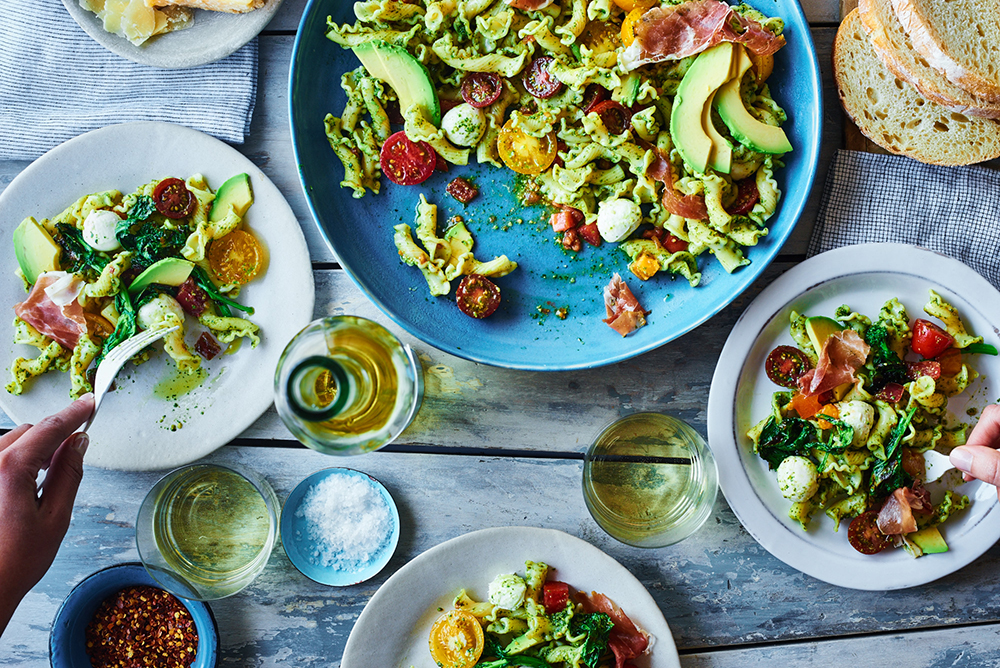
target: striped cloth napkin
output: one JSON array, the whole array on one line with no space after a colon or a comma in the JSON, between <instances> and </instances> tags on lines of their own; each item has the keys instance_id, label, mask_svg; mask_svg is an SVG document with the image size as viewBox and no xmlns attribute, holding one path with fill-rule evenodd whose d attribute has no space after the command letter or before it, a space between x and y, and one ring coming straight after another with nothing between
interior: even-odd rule
<instances>
[{"instance_id":1,"label":"striped cloth napkin","mask_svg":"<svg viewBox=\"0 0 1000 668\"><path fill-rule=\"evenodd\" d=\"M913 244L956 258L977 271L1000 290L1000 171L982 167L944 167L927 165L905 157L840 150L831 165L808 252L811 256L836 247L869 242L892 242Z\"/></svg>"},{"instance_id":2,"label":"striped cloth napkin","mask_svg":"<svg viewBox=\"0 0 1000 668\"><path fill-rule=\"evenodd\" d=\"M111 53L91 38L80 28L59 0L0 0L0 160L31 160L67 140L92 129L128 121L153 120L172 122L203 131L227 142L242 144L249 129L256 96L257 68L257 38L233 54L217 62L198 67L176 70L160 69L138 64Z\"/></svg>"}]
</instances>

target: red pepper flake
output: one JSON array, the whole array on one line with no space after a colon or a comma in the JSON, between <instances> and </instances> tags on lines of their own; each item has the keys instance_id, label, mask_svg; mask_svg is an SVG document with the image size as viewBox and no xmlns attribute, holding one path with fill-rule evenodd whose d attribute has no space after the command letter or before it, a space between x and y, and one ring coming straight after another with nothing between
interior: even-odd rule
<instances>
[{"instance_id":1,"label":"red pepper flake","mask_svg":"<svg viewBox=\"0 0 1000 668\"><path fill-rule=\"evenodd\" d=\"M101 603L85 630L86 652L93 668L144 668L150 666L161 668L187 668L195 661L198 642L198 635L192 616L176 597L162 590L147 585L124 588Z\"/></svg>"},{"instance_id":2,"label":"red pepper flake","mask_svg":"<svg viewBox=\"0 0 1000 668\"><path fill-rule=\"evenodd\" d=\"M461 177L456 177L446 186L446 192L460 202L464 204L468 204L479 195L479 189L466 179Z\"/></svg>"}]
</instances>

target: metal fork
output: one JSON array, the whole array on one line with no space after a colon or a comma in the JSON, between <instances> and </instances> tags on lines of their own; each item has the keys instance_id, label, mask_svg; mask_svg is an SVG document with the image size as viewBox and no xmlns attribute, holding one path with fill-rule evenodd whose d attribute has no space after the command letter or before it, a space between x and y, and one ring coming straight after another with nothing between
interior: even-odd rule
<instances>
[{"instance_id":1,"label":"metal fork","mask_svg":"<svg viewBox=\"0 0 1000 668\"><path fill-rule=\"evenodd\" d=\"M180 325L168 327L146 330L127 339L111 350L101 362L98 367L94 383L94 409L89 419L81 431L86 432L92 424L103 399L107 393L119 371L129 359L150 344L172 332L179 329Z\"/></svg>"}]
</instances>

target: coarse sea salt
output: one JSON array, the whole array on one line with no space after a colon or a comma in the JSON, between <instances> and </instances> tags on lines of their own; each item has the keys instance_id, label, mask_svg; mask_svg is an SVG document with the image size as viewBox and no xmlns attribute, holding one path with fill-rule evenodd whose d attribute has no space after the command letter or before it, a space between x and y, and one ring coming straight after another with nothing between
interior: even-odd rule
<instances>
[{"instance_id":1,"label":"coarse sea salt","mask_svg":"<svg viewBox=\"0 0 1000 668\"><path fill-rule=\"evenodd\" d=\"M343 571L356 571L369 564L388 543L392 530L392 518L388 504L376 488L367 480L348 475L333 474L308 489L295 515L304 519L306 535L312 546L308 559L314 564Z\"/></svg>"}]
</instances>

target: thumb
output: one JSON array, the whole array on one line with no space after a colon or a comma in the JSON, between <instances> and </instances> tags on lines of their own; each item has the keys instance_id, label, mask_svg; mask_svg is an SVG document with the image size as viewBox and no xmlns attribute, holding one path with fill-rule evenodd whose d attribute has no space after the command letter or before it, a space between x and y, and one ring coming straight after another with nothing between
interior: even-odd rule
<instances>
[{"instance_id":1,"label":"thumb","mask_svg":"<svg viewBox=\"0 0 1000 668\"><path fill-rule=\"evenodd\" d=\"M83 458L89 444L88 434L80 432L72 435L63 442L53 455L52 461L43 484L40 506L44 514L61 527L63 532L69 525L74 502L83 474Z\"/></svg>"},{"instance_id":2,"label":"thumb","mask_svg":"<svg viewBox=\"0 0 1000 668\"><path fill-rule=\"evenodd\" d=\"M950 461L955 467L977 479L995 485L1000 485L1000 452L991 447L976 445L967 445L954 448L950 454Z\"/></svg>"}]
</instances>

